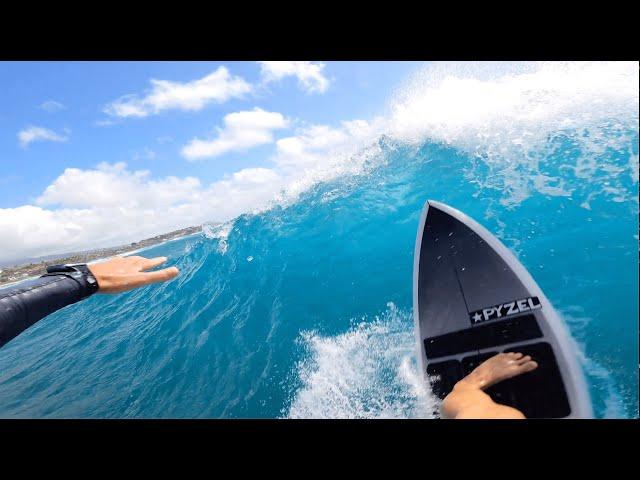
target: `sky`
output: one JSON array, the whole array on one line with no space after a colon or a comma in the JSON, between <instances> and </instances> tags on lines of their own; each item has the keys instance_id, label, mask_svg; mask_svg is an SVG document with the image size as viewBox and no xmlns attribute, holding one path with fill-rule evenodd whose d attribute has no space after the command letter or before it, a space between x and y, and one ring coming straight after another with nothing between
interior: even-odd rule
<instances>
[{"instance_id":1,"label":"sky","mask_svg":"<svg viewBox=\"0 0 640 480\"><path fill-rule=\"evenodd\" d=\"M396 87L424 66L415 62L300 62L0 62L0 265L39 256L127 243L172 230L209 221L225 221L271 200L283 187L304 187L325 164L328 153L355 140L371 139Z\"/></svg>"}]
</instances>

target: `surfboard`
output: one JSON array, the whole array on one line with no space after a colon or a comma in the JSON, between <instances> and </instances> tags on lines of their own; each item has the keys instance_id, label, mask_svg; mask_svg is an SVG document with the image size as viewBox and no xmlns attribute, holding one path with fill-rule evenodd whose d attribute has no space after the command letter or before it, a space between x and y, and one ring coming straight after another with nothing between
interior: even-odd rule
<instances>
[{"instance_id":1,"label":"surfboard","mask_svg":"<svg viewBox=\"0 0 640 480\"><path fill-rule=\"evenodd\" d=\"M577 350L566 326L531 275L509 250L484 227L463 213L447 205L429 200L423 209L418 229L414 257L413 302L415 331L420 369L437 397L443 399L457 382L485 360L498 353L513 351L531 356L539 365L536 370L501 382L485 390L495 402L518 408L528 418L591 418L593 414L588 388L577 357Z\"/></svg>"}]
</instances>

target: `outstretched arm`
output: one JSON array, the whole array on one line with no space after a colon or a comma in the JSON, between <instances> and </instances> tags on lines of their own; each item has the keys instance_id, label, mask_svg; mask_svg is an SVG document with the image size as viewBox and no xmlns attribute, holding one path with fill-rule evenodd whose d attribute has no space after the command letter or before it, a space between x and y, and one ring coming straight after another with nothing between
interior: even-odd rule
<instances>
[{"instance_id":1,"label":"outstretched arm","mask_svg":"<svg viewBox=\"0 0 640 480\"><path fill-rule=\"evenodd\" d=\"M179 272L175 266L155 271L145 271L167 262L166 256L149 259L139 256L129 257L117 257L107 261L86 266L82 265L65 269L58 269L34 280L23 282L12 288L0 289L0 347L18 335L39 320L59 309L88 297L97 291L101 293L117 293L157 282L165 281L175 277Z\"/></svg>"}]
</instances>

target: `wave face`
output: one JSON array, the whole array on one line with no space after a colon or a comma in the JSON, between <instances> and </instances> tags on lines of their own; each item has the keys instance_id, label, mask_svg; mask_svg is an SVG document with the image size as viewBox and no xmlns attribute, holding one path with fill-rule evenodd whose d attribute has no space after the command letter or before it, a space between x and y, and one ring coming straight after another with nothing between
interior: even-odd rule
<instances>
[{"instance_id":1,"label":"wave face","mask_svg":"<svg viewBox=\"0 0 640 480\"><path fill-rule=\"evenodd\" d=\"M440 65L407 84L393 105L383 131L348 174L325 177L288 201L217 227L205 226L203 233L157 246L143 253L149 256L168 255L182 273L172 282L114 296L96 296L51 315L0 350L0 417L268 418L273 417L401 418L434 417L438 404L417 374L412 319L412 275L414 242L421 209L427 198L445 202L476 218L517 254L568 324L588 379L597 417L637 417L638 285L638 145L637 64L531 65L493 75Z\"/></svg>"}]
</instances>

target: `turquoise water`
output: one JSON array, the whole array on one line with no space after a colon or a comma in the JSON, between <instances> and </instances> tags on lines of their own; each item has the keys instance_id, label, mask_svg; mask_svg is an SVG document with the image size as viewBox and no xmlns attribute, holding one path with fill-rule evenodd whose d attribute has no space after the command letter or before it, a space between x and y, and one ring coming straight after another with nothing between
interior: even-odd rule
<instances>
[{"instance_id":1,"label":"turquoise water","mask_svg":"<svg viewBox=\"0 0 640 480\"><path fill-rule=\"evenodd\" d=\"M460 142L426 137L409 142L382 134L376 141L376 148L355 173L324 179L293 200L255 214L246 214L217 227L205 226L204 232L145 250L144 256L167 255L182 273L173 281L114 296L99 295L50 315L0 350L0 417L164 418L379 417L409 418L430 416L433 399L416 372L412 318L412 275L414 242L421 209L426 199L439 200L465 212L497 235L526 266L569 326L589 384L597 417L638 417L638 182L638 132L635 124L609 117L586 129L550 129L526 151L470 150Z\"/></svg>"}]
</instances>

